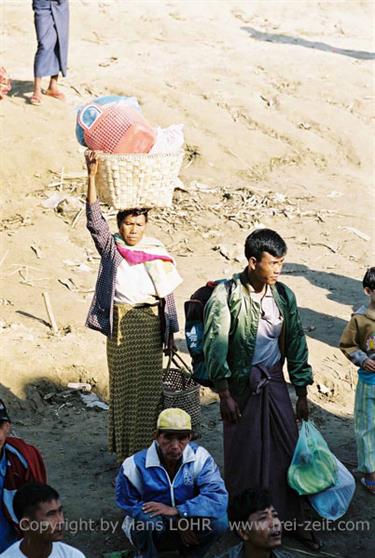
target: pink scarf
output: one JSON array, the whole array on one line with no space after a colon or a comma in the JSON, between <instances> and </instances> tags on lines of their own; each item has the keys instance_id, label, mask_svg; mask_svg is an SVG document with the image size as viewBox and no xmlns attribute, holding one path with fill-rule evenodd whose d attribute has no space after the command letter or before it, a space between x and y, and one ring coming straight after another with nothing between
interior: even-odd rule
<instances>
[{"instance_id":1,"label":"pink scarf","mask_svg":"<svg viewBox=\"0 0 375 558\"><path fill-rule=\"evenodd\" d=\"M145 237L134 247L128 246L117 232L114 236L116 247L119 253L126 261L130 265L136 265L143 264L151 279L154 285L158 297L163 298L174 291L177 286L182 282L182 280L176 268L174 260L168 253L162 243L156 239Z\"/></svg>"},{"instance_id":2,"label":"pink scarf","mask_svg":"<svg viewBox=\"0 0 375 558\"><path fill-rule=\"evenodd\" d=\"M152 254L139 250L131 250L116 242L116 248L123 258L127 261L129 265L135 265L159 259L163 261L168 261L173 263L173 259L167 255L162 255Z\"/></svg>"}]
</instances>

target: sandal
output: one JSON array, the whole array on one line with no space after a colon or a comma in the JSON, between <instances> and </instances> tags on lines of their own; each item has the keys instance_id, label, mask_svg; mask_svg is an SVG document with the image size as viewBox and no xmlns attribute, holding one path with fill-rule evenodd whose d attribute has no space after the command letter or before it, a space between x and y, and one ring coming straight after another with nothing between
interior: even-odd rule
<instances>
[{"instance_id":1,"label":"sandal","mask_svg":"<svg viewBox=\"0 0 375 558\"><path fill-rule=\"evenodd\" d=\"M40 97L36 95L32 95L32 97L30 99L30 104L37 106L41 105L42 101Z\"/></svg>"},{"instance_id":2,"label":"sandal","mask_svg":"<svg viewBox=\"0 0 375 558\"><path fill-rule=\"evenodd\" d=\"M367 478L363 477L360 480L361 484L365 487L368 492L375 495L375 481L366 479Z\"/></svg>"},{"instance_id":3,"label":"sandal","mask_svg":"<svg viewBox=\"0 0 375 558\"><path fill-rule=\"evenodd\" d=\"M295 537L297 541L298 541L304 546L308 549L314 551L319 552L319 550L323 547L323 543L318 539L313 531L303 531L304 534L296 532L294 534Z\"/></svg>"}]
</instances>

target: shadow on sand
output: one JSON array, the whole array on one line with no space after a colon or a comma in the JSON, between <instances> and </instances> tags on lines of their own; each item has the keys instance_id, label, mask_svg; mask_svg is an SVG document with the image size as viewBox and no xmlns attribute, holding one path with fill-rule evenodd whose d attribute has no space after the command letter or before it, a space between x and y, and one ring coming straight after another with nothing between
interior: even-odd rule
<instances>
[{"instance_id":1,"label":"shadow on sand","mask_svg":"<svg viewBox=\"0 0 375 558\"><path fill-rule=\"evenodd\" d=\"M12 89L7 96L12 97L16 97L23 98L27 102L29 102L33 91L33 85L34 87L33 81L24 80L20 80L14 79L12 82Z\"/></svg>"},{"instance_id":2,"label":"shadow on sand","mask_svg":"<svg viewBox=\"0 0 375 558\"><path fill-rule=\"evenodd\" d=\"M363 293L362 281L331 272L319 271L310 268L303 264L287 263L283 269L283 275L304 276L314 287L318 287L327 291L326 298L344 305L352 306L353 311L363 304L367 304L367 298ZM319 340L333 347L337 348L341 334L350 317L350 312L348 312L347 320L342 319L305 306L309 303L309 297L307 292L306 295L299 298L299 309L306 335ZM283 280L288 284L287 278Z\"/></svg>"},{"instance_id":3,"label":"shadow on sand","mask_svg":"<svg viewBox=\"0 0 375 558\"><path fill-rule=\"evenodd\" d=\"M375 53L366 51L358 51L350 49L339 48L319 41L312 41L300 38L282 34L262 32L250 26L240 27L249 34L251 38L260 41L282 44L289 44L335 54L346 56L360 60L375 60Z\"/></svg>"}]
</instances>

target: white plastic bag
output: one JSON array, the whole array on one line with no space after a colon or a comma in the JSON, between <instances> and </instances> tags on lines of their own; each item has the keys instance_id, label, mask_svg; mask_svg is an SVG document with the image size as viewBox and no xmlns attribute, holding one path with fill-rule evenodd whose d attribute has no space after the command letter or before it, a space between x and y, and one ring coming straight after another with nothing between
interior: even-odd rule
<instances>
[{"instance_id":1,"label":"white plastic bag","mask_svg":"<svg viewBox=\"0 0 375 558\"><path fill-rule=\"evenodd\" d=\"M150 154L166 154L175 153L181 150L184 144L183 124L178 124L176 125L172 125L167 128L163 129L159 127L156 128L156 139L155 143L150 152Z\"/></svg>"},{"instance_id":2,"label":"white plastic bag","mask_svg":"<svg viewBox=\"0 0 375 558\"><path fill-rule=\"evenodd\" d=\"M353 476L343 464L336 458L338 475L335 485L321 492L309 496L308 498L310 503L316 512L322 517L331 520L336 520L344 515L348 509L355 491L355 481Z\"/></svg>"}]
</instances>

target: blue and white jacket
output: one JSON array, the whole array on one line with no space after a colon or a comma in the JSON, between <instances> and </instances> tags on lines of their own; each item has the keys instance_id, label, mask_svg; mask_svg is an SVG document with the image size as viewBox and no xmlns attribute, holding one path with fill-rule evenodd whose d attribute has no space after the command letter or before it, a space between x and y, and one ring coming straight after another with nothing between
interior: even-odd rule
<instances>
[{"instance_id":1,"label":"blue and white jacket","mask_svg":"<svg viewBox=\"0 0 375 558\"><path fill-rule=\"evenodd\" d=\"M200 517L219 518L226 514L228 502L228 494L216 463L206 449L194 443L189 443L183 453L181 465L172 482L166 470L161 464L157 450L157 444L155 440L150 447L141 451L126 459L123 463L118 474L116 482L116 504L125 511L126 515L136 520L143 520L145 515L142 510L143 503L153 501L160 502L170 506L176 507L180 515L184 517Z\"/></svg>"}]
</instances>

